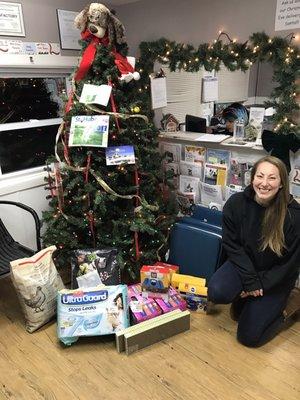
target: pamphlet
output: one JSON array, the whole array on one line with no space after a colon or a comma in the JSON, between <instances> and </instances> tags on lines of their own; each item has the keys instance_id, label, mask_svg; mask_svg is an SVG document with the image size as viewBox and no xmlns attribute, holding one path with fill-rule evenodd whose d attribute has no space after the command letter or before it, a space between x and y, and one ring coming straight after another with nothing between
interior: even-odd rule
<instances>
[{"instance_id":1,"label":"pamphlet","mask_svg":"<svg viewBox=\"0 0 300 400\"><path fill-rule=\"evenodd\" d=\"M185 148L185 161L192 162L198 162L203 163L205 160L205 156L206 148L204 147L196 146L192 146L186 145Z\"/></svg>"},{"instance_id":2,"label":"pamphlet","mask_svg":"<svg viewBox=\"0 0 300 400\"><path fill-rule=\"evenodd\" d=\"M127 146L117 146L107 147L105 151L106 155L106 165L110 165L131 164L135 164L135 160L134 147L130 145L125 145Z\"/></svg>"},{"instance_id":3,"label":"pamphlet","mask_svg":"<svg viewBox=\"0 0 300 400\"><path fill-rule=\"evenodd\" d=\"M211 185L217 185L224 186L226 185L227 177L227 167L223 165L215 164L210 164L206 163L205 166L205 178L204 176L205 183L207 183Z\"/></svg>"},{"instance_id":4,"label":"pamphlet","mask_svg":"<svg viewBox=\"0 0 300 400\"><path fill-rule=\"evenodd\" d=\"M82 103L87 104L98 104L103 106L107 106L110 96L112 88L111 86L107 85L100 85L84 84L80 99L79 101Z\"/></svg>"},{"instance_id":5,"label":"pamphlet","mask_svg":"<svg viewBox=\"0 0 300 400\"><path fill-rule=\"evenodd\" d=\"M223 203L222 188L220 185L212 185L202 182L200 182L201 194L201 203L208 206L211 202L217 203L222 205Z\"/></svg>"},{"instance_id":6,"label":"pamphlet","mask_svg":"<svg viewBox=\"0 0 300 400\"><path fill-rule=\"evenodd\" d=\"M160 142L159 147L160 154L164 157L164 161L167 162L179 162L181 158L181 145L179 144L172 143Z\"/></svg>"},{"instance_id":7,"label":"pamphlet","mask_svg":"<svg viewBox=\"0 0 300 400\"><path fill-rule=\"evenodd\" d=\"M179 181L179 188L180 192L185 193L194 193L195 195L195 201L197 202L199 198L199 189L200 179L196 177L181 175L180 174Z\"/></svg>"},{"instance_id":8,"label":"pamphlet","mask_svg":"<svg viewBox=\"0 0 300 400\"><path fill-rule=\"evenodd\" d=\"M230 154L230 152L226 150L216 149L207 149L206 160L207 163L214 164L221 164L229 166Z\"/></svg>"},{"instance_id":9,"label":"pamphlet","mask_svg":"<svg viewBox=\"0 0 300 400\"><path fill-rule=\"evenodd\" d=\"M107 147L108 139L109 115L98 115L96 116L82 115L72 117L71 122L69 141L69 146L80 146L103 147Z\"/></svg>"}]
</instances>

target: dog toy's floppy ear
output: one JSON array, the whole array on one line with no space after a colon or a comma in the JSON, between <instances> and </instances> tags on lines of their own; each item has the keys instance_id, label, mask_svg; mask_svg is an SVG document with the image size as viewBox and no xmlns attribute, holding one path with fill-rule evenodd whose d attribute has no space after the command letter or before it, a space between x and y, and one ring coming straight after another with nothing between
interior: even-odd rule
<instances>
[{"instance_id":1,"label":"dog toy's floppy ear","mask_svg":"<svg viewBox=\"0 0 300 400\"><path fill-rule=\"evenodd\" d=\"M88 21L88 14L89 6L87 6L75 17L74 22L75 27L78 28L81 32L85 31Z\"/></svg>"},{"instance_id":2,"label":"dog toy's floppy ear","mask_svg":"<svg viewBox=\"0 0 300 400\"><path fill-rule=\"evenodd\" d=\"M125 30L124 26L118 18L114 16L113 11L110 14L110 16L107 28L109 40L110 43L116 45L121 45L121 44L125 43Z\"/></svg>"}]
</instances>

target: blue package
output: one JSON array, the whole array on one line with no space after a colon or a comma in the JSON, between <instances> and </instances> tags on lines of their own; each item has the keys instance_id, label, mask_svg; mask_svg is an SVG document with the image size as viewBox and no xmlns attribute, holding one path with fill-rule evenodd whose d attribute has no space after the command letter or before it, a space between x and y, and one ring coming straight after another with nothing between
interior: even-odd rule
<instances>
[{"instance_id":1,"label":"blue package","mask_svg":"<svg viewBox=\"0 0 300 400\"><path fill-rule=\"evenodd\" d=\"M85 289L67 290L65 289L58 292L57 303L57 330L58 338L66 345L70 345L78 340L79 336L95 336L112 334L129 326L129 315L127 285L117 285L115 286L104 286Z\"/></svg>"}]
</instances>

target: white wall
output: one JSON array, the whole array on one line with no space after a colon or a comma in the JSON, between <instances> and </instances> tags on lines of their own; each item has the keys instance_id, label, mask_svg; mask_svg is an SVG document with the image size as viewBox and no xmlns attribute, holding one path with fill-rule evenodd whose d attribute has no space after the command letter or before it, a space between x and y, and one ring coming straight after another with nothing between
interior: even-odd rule
<instances>
[{"instance_id":1,"label":"white wall","mask_svg":"<svg viewBox=\"0 0 300 400\"><path fill-rule=\"evenodd\" d=\"M276 0L157 0L143 0L135 3L115 7L118 16L125 26L127 39L132 55L136 54L140 42L157 40L162 37L179 42L190 43L196 46L201 43L213 41L217 36L220 29L226 31L232 38L236 38L240 41L246 41L252 33L264 31L269 35L285 36L293 30L274 32L275 24Z\"/></svg>"},{"instance_id":2,"label":"white wall","mask_svg":"<svg viewBox=\"0 0 300 400\"><path fill-rule=\"evenodd\" d=\"M56 11L56 9L61 9L71 11L80 11L88 4L88 0L25 0L11 1L12 2L22 3L23 16L26 36L22 37L4 36L0 38L4 39L7 38L25 41L40 42L55 42L59 43L59 35ZM76 55L78 51L64 50L62 52L63 55Z\"/></svg>"}]
</instances>

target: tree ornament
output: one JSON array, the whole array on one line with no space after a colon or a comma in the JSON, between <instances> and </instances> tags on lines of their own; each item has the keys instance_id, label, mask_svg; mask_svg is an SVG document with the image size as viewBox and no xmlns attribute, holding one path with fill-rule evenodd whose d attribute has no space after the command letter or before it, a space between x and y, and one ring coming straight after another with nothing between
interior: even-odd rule
<instances>
[{"instance_id":1,"label":"tree ornament","mask_svg":"<svg viewBox=\"0 0 300 400\"><path fill-rule=\"evenodd\" d=\"M136 113L140 113L141 110L139 106L134 106L136 107L132 107L131 110L132 112Z\"/></svg>"}]
</instances>

